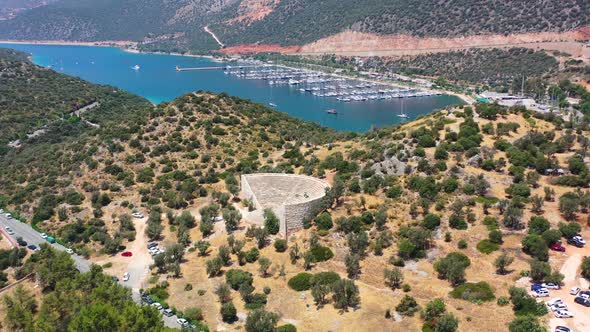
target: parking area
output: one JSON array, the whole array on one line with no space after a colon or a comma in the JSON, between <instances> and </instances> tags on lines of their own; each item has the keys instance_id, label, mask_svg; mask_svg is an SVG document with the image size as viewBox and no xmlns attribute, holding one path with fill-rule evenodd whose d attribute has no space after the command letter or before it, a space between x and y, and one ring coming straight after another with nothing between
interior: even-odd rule
<instances>
[{"instance_id":1,"label":"parking area","mask_svg":"<svg viewBox=\"0 0 590 332\"><path fill-rule=\"evenodd\" d=\"M129 280L125 281L119 276L119 283L124 286L131 288L133 300L139 304L146 305L141 299L140 290L142 283L149 271L149 266L153 261L147 246L147 240L145 236L146 218L142 215L137 215L134 223L138 236L128 249L134 254L129 261L127 268L129 275ZM58 250L65 251L69 249L58 243L50 243L38 232L29 225L7 216L4 210L0 215L0 227L5 231L7 226L11 234L7 234L13 241L16 245L16 239L21 238L29 245L34 245L38 248L42 243L46 243ZM86 272L90 271L91 262L80 256L75 254L71 254L77 268L81 272ZM166 327L173 328L182 328L178 321L178 317L174 315L168 316L163 315L162 318Z\"/></svg>"},{"instance_id":2,"label":"parking area","mask_svg":"<svg viewBox=\"0 0 590 332\"><path fill-rule=\"evenodd\" d=\"M0 225L5 231L7 226L13 232L9 236L14 240L20 238L27 243L27 246L32 245L38 248L42 243L46 243L58 250L66 252L67 248L57 243L49 243L42 237L40 233L35 230L29 225L7 216L3 211L0 215ZM82 257L72 253L72 257L78 270L82 272L90 271L90 263Z\"/></svg>"},{"instance_id":3,"label":"parking area","mask_svg":"<svg viewBox=\"0 0 590 332\"><path fill-rule=\"evenodd\" d=\"M583 291L589 291L589 282L580 276L579 270L583 257L590 254L590 248L576 248L572 246L568 246L568 256L559 272L564 275L562 289L550 291L550 297L544 299L560 298L572 314L574 318L557 318L553 316L549 321L550 331L555 331L556 326L566 326L572 329L576 332L590 331L590 308L575 302L576 296L570 294L571 287L578 287Z\"/></svg>"}]
</instances>

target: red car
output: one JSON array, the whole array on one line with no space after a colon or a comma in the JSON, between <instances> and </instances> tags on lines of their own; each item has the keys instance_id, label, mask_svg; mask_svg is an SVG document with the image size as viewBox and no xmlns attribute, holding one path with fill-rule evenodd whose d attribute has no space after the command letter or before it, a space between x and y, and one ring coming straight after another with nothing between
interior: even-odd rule
<instances>
[{"instance_id":1,"label":"red car","mask_svg":"<svg viewBox=\"0 0 590 332\"><path fill-rule=\"evenodd\" d=\"M124 252L122 254L123 257L130 257L132 256L132 252L128 251Z\"/></svg>"},{"instance_id":2,"label":"red car","mask_svg":"<svg viewBox=\"0 0 590 332\"><path fill-rule=\"evenodd\" d=\"M566 249L561 244L557 243L553 244L550 247L552 250L561 252L565 252Z\"/></svg>"}]
</instances>

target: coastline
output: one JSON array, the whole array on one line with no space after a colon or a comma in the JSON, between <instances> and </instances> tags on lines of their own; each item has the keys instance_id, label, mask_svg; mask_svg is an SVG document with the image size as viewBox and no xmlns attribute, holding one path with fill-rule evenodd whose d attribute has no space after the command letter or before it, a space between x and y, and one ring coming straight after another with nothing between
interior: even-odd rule
<instances>
[{"instance_id":1,"label":"coastline","mask_svg":"<svg viewBox=\"0 0 590 332\"><path fill-rule=\"evenodd\" d=\"M92 42L72 41L56 40L42 41L36 40L32 41L22 40L0 40L0 45L5 44L30 44L45 45L68 46L81 46L104 47L113 47L118 48L125 52L139 54L168 55L208 59L212 61L220 63L224 61L222 58L210 55L198 55L187 53L182 54L173 52L154 52L137 50L138 42L130 41L98 41ZM422 89L425 90L435 92L439 92L448 95L452 95L457 97L467 104L472 104L475 102L474 98L461 94L455 92L437 89ZM357 77L356 79L363 81L388 85L395 87L407 87L407 85L392 82L373 79ZM274 66L307 71L313 71L310 69L293 67L282 64L274 64ZM351 79L351 77L334 73L328 73L331 75L348 79Z\"/></svg>"},{"instance_id":2,"label":"coastline","mask_svg":"<svg viewBox=\"0 0 590 332\"><path fill-rule=\"evenodd\" d=\"M31 44L46 45L69 46L87 46L106 47L110 47L127 48L136 47L138 43L133 41L102 41L88 42L76 41L54 40L0 40L0 44Z\"/></svg>"}]
</instances>

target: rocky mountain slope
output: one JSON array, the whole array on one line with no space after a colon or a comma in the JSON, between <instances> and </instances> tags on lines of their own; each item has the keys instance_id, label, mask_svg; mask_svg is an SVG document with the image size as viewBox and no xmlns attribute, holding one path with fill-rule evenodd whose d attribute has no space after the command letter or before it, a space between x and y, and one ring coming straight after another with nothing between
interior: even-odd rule
<instances>
[{"instance_id":1,"label":"rocky mountain slope","mask_svg":"<svg viewBox=\"0 0 590 332\"><path fill-rule=\"evenodd\" d=\"M420 38L426 37L449 38L468 35L497 34L502 35L535 32L560 32L572 30L589 24L590 4L581 0L531 0L514 2L504 0L486 1L430 0L426 1L374 0L365 1L339 0L318 1L298 0L160 0L139 1L135 0L114 1L110 0L90 1L61 0L53 4L28 11L11 20L0 22L0 39L97 41L95 40L131 40L144 42L144 48L150 50L209 51L217 48L209 35L202 30L206 26L210 26L227 46L245 44L269 44L287 46L300 46L350 30L361 33L381 35L403 35Z\"/></svg>"}]
</instances>

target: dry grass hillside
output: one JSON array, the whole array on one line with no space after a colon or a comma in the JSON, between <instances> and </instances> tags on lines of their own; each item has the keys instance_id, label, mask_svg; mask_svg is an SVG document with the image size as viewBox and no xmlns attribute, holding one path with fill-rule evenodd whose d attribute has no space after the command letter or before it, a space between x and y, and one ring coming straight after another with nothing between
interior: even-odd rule
<instances>
[{"instance_id":1,"label":"dry grass hillside","mask_svg":"<svg viewBox=\"0 0 590 332\"><path fill-rule=\"evenodd\" d=\"M144 283L146 291L159 301L207 324L211 330L252 330L247 317L261 308L277 314L278 326L292 324L300 331L418 330L458 320L458 331L504 331L515 317L508 290L514 285L527 286L528 276L544 281L561 279L551 269L559 271L565 254L548 251L548 246L570 233L585 232L589 206L588 169L584 158L589 144L585 128L573 129L557 115L538 116L520 108L507 110L496 105L480 105L439 111L403 125L359 135L339 133L293 119L265 107L223 95L216 96L198 92L146 111L137 123L126 123L116 130L89 133L76 142L52 147L52 159L33 160L22 155L8 165L14 170L29 161L27 171L4 178L13 190L3 193L8 206L96 262L109 261L108 256L132 247L137 238L155 240L167 252L156 256ZM316 217L305 221L305 229L285 239L273 234L272 218L268 216L263 230L247 217L250 203L239 198L239 175L254 172L285 172L326 178L332 185ZM137 233L126 215L136 211L149 215L145 233ZM429 316L419 314L435 298L443 299L447 309ZM499 274L496 261L503 253L515 261ZM302 272L318 274L329 280L311 286ZM530 225L531 218L544 225L537 236ZM547 173L547 169L563 169L562 176ZM218 291L227 281L235 290ZM232 316L228 302L234 304L237 314ZM538 312L540 321L548 321L549 316ZM307 280L302 284L292 281L294 277ZM212 222L217 215L226 220ZM392 278L386 283L385 270ZM456 269L468 259L469 265Z\"/></svg>"}]
</instances>

